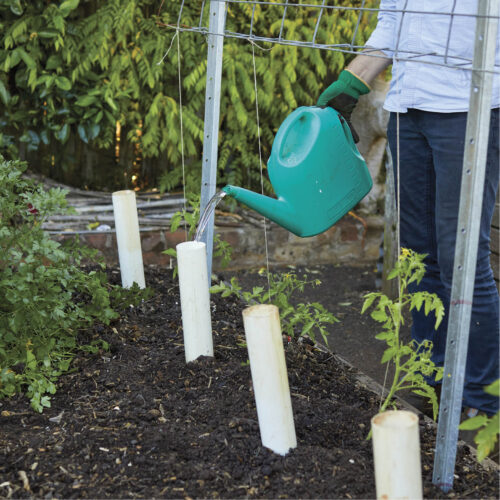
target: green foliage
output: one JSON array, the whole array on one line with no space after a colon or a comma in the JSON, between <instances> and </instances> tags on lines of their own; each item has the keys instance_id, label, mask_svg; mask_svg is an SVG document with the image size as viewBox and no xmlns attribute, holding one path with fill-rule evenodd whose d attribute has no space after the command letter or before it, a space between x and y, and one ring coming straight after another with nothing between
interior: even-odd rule
<instances>
[{"instance_id":1,"label":"green foliage","mask_svg":"<svg viewBox=\"0 0 500 500\"><path fill-rule=\"evenodd\" d=\"M380 363L394 363L394 377L387 396L381 407L382 412L390 405L396 392L403 390L410 390L416 394L428 398L432 404L434 417L436 420L438 412L438 402L434 388L426 382L424 376L433 377L439 381L442 377L442 368L437 368L431 359L432 347L432 342L426 341L418 345L413 341L405 345L400 339L400 329L404 322L404 312L406 308L419 310L423 307L425 314L434 313L436 317L435 328L437 329L444 316L444 307L437 294L431 294L425 291L412 293L408 291L408 285L414 282L419 283L425 273L424 255L403 248L402 253L394 269L389 275L389 279L399 278L400 294L399 298L393 301L384 294L379 292L366 294L362 310L362 314L371 308L371 317L383 325L383 331L375 337L386 342L387 346Z\"/></svg>"},{"instance_id":2,"label":"green foliage","mask_svg":"<svg viewBox=\"0 0 500 500\"><path fill-rule=\"evenodd\" d=\"M90 325L97 319L107 324L118 315L112 308L112 300L117 303L125 298L117 289L110 298L110 288L103 273L99 271L84 272L80 266L83 260L94 260L95 252L83 247L76 242L63 246L49 238L42 228L42 222L52 214L69 212L64 191L59 189L46 190L23 176L26 165L19 162L7 162L0 157L0 397L11 396L19 392L25 392L33 408L39 412L50 405L50 394L55 394L57 377L69 369L74 353L79 347L77 340L78 331ZM87 350L97 350L107 345L101 341L84 347ZM126 294L127 304L134 297L130 294Z\"/></svg>"},{"instance_id":3,"label":"green foliage","mask_svg":"<svg viewBox=\"0 0 500 500\"><path fill-rule=\"evenodd\" d=\"M308 281L306 276L300 279L292 272L278 274L268 273L269 285L267 289L261 286L255 287L250 291L243 291L236 277L231 278L230 283L221 282L211 287L211 293L220 293L222 297L235 295L250 305L258 303L269 303L275 305L279 308L282 331L290 337L301 336L308 336L314 343L318 332L324 341L328 345L326 325L339 321L319 303L300 303L294 306L290 301L293 295L298 292L303 292L306 286L318 286L321 282L317 279Z\"/></svg>"},{"instance_id":4,"label":"green foliage","mask_svg":"<svg viewBox=\"0 0 500 500\"><path fill-rule=\"evenodd\" d=\"M189 189L199 189L200 181L207 56L206 39L199 33L179 32L180 55L177 51L176 31L165 26L176 26L181 2L153 0L108 0L104 2L0 0L0 143L0 147L12 151L21 144L28 153L36 151L36 162L46 164L46 173L81 175L82 151L102 151L111 168L102 169L101 176L113 170L116 122L122 125L121 149L131 143L143 160L142 184L152 186L161 174L163 189L178 187L182 179L178 61L180 56L183 101L183 140ZM280 123L297 106L314 104L320 92L344 66L346 56L338 51L310 49L295 46L263 43L262 49L238 38L226 38L224 45L218 165L219 182L255 188L260 187L260 178L253 67L253 51L255 56L263 161L267 161L274 136ZM255 36L312 41L320 9L289 8L282 27L283 8L271 4L255 6L228 4L227 31L249 34L253 16L253 32ZM356 10L323 9L315 42L329 44L363 44L374 25L375 15L364 15L358 26ZM184 26L199 26L201 5L205 5L201 23L208 25L208 2L185 2L180 23ZM115 165L115 181L122 189L123 171ZM348 6L361 6L361 0L351 0ZM375 0L367 0L364 7L376 6ZM310 4L322 5L321 0L311 0ZM162 64L158 64L171 46L170 51ZM266 178L265 187L269 192L270 186Z\"/></svg>"},{"instance_id":5,"label":"green foliage","mask_svg":"<svg viewBox=\"0 0 500 500\"><path fill-rule=\"evenodd\" d=\"M477 457L480 462L493 451L498 440L498 436L500 432L500 412L497 413L491 417L481 414L464 421L460 424L459 429L464 430L479 430L475 436L474 441L477 446ZM497 379L496 381L486 387L485 391L493 396L500 397L500 379Z\"/></svg>"}]
</instances>

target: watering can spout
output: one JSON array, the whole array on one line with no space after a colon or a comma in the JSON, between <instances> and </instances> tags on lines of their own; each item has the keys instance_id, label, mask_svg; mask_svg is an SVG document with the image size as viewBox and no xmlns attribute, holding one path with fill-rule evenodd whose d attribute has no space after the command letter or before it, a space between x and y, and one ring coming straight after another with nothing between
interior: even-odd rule
<instances>
[{"instance_id":1,"label":"watering can spout","mask_svg":"<svg viewBox=\"0 0 500 500\"><path fill-rule=\"evenodd\" d=\"M295 212L286 200L279 198L277 199L262 195L243 188L230 185L226 185L222 190L228 195L283 227L295 234L300 235L301 229L297 226Z\"/></svg>"}]
</instances>

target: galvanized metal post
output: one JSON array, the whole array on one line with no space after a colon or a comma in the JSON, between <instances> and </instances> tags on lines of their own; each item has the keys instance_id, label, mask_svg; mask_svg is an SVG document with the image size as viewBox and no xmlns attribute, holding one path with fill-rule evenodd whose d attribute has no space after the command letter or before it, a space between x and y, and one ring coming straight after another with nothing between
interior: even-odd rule
<instances>
[{"instance_id":1,"label":"galvanized metal post","mask_svg":"<svg viewBox=\"0 0 500 500\"><path fill-rule=\"evenodd\" d=\"M210 1L206 87L204 129L204 141L202 161L202 176L200 209L202 213L215 193L216 187L220 106L221 77L226 5L225 1ZM210 218L201 241L206 242L208 275L209 287L211 282L213 247L214 213Z\"/></svg>"},{"instance_id":2,"label":"galvanized metal post","mask_svg":"<svg viewBox=\"0 0 500 500\"><path fill-rule=\"evenodd\" d=\"M449 491L453 485L454 471L460 418L471 315L479 235L479 223L481 216L490 120L492 86L500 0L480 0L478 4L478 14L476 28L469 111L467 123L462 178L454 267L447 335L447 341L441 402L440 406L435 461L433 475L433 483L445 492Z\"/></svg>"}]
</instances>

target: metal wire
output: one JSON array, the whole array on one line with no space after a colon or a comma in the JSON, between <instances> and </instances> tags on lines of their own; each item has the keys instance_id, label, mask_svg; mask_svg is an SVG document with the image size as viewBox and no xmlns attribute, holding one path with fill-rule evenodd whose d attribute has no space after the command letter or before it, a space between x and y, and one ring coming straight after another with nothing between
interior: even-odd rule
<instances>
[{"instance_id":1,"label":"metal wire","mask_svg":"<svg viewBox=\"0 0 500 500\"><path fill-rule=\"evenodd\" d=\"M483 16L455 11L458 3L454 0L451 12L432 12L421 10L407 10L408 1L406 1L403 8L394 10L366 7L366 0L362 0L360 7L350 6L328 5L326 0L316 4L295 2L291 0L285 0L281 2L266 0L226 0L225 9L227 14L231 5L235 8L251 6L251 15L248 33L231 31L226 28L223 34L217 33L210 33L209 29L203 22L206 0L202 0L198 26L191 26L181 23L181 19L184 6L184 0L182 0L177 24L161 24L167 28L183 31L197 32L205 36L209 34L264 44L275 44L341 52L341 53L355 55L361 51L373 57L385 57L379 54L372 54L377 51L389 51L396 52L396 61L401 62L422 62L423 64L461 70L490 72L494 74L500 74L500 66L496 64L493 70L472 67L472 59L459 54L450 55L449 50L454 19L462 17L487 18L499 19L499 16ZM450 20L444 52L420 52L412 50L400 51L400 41L403 18L408 14L423 14L430 16L450 16ZM395 47L378 47L371 50L362 45L355 44L363 14L372 16L380 12L400 13L401 17ZM325 12L333 11L344 12L357 12L357 19L352 38L350 43L329 44L318 41L321 22ZM297 39L288 39L284 36L287 17L287 12L298 7L308 13L314 13L318 16L315 24L311 42ZM275 37L256 34L255 10L258 5L262 8L283 8L283 14L281 18L279 33ZM266 28L260 20L261 30ZM266 18L261 11L260 19ZM211 0L218 3L223 0ZM271 31L267 28L266 33Z\"/></svg>"},{"instance_id":2,"label":"metal wire","mask_svg":"<svg viewBox=\"0 0 500 500\"><path fill-rule=\"evenodd\" d=\"M363 0L360 8L358 17L356 25L351 42L352 47L353 46L355 41L356 36L358 31L362 15L365 3L365 0Z\"/></svg>"},{"instance_id":3,"label":"metal wire","mask_svg":"<svg viewBox=\"0 0 500 500\"><path fill-rule=\"evenodd\" d=\"M449 12L444 11L436 12L432 12L424 10L396 9L387 9L371 7L358 7L350 6L328 5L321 6L317 4L299 3L292 3L288 0L284 2L278 2L267 0L210 0L216 2L224 2L227 4L232 4L243 5L247 4L252 5L265 5L275 7L294 7L318 9L323 7L328 10L349 11L356 11L360 10L373 13L383 12L417 14L433 15L440 16L446 15L451 16L471 17L493 19L499 19L500 16L482 15L454 12L454 8Z\"/></svg>"}]
</instances>

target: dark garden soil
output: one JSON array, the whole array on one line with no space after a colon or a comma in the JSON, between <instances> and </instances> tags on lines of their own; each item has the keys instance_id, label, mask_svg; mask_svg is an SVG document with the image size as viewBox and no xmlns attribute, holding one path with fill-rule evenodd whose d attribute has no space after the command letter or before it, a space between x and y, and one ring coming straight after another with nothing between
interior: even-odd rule
<instances>
[{"instance_id":1,"label":"dark garden soil","mask_svg":"<svg viewBox=\"0 0 500 500\"><path fill-rule=\"evenodd\" d=\"M171 276L171 271L148 269L146 280L157 293L140 307L131 307L111 326L98 325L82 334L83 340L101 337L110 343L110 350L94 355L81 353L74 362L74 371L62 378L50 409L41 414L34 414L25 398L0 401L0 497L22 498L373 498L375 494L371 442L366 440L371 418L378 410L378 396L357 382L355 371L339 361L333 354L316 349L306 342L284 341L298 445L284 457L275 454L261 446L246 350L241 315L242 305L231 299L212 298L215 357L185 364L183 348L178 286ZM498 498L498 472L478 466L467 447L459 445L454 490L446 495L432 485L434 427L421 419L422 464L425 498ZM336 307L332 311L342 321L334 326L330 344L334 351L334 339L365 329L367 338L374 335L373 327L359 313L363 288L369 287L371 269L344 267L328 269L329 286L318 294ZM111 279L118 282L119 276L115 270ZM247 273L241 280L252 280Z\"/></svg>"}]
</instances>

